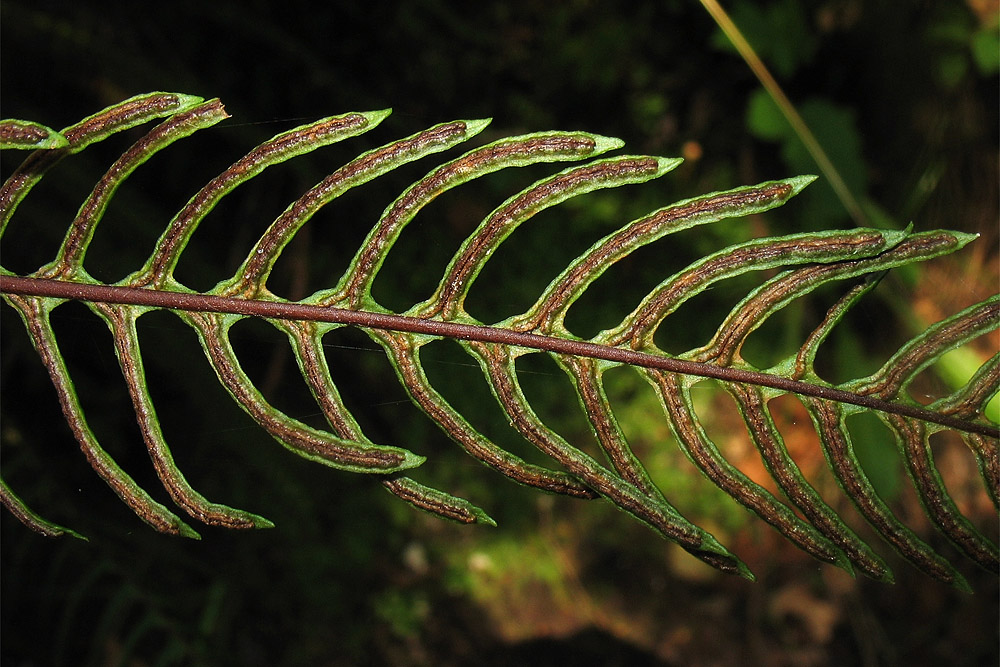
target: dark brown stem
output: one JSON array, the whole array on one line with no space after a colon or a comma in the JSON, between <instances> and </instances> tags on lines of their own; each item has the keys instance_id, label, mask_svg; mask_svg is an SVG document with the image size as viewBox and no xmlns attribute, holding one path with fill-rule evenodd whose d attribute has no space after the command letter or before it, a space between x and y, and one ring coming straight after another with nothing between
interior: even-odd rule
<instances>
[{"instance_id":1,"label":"dark brown stem","mask_svg":"<svg viewBox=\"0 0 1000 667\"><path fill-rule=\"evenodd\" d=\"M634 366L660 369L675 373L768 387L792 393L845 403L937 424L961 431L1000 439L1000 428L939 413L916 406L897 403L821 385L817 385L760 372L689 361L587 342L520 332L489 326L457 323L395 315L294 303L231 298L209 295L96 284L88 284L4 275L0 279L0 293L146 306L186 311L226 313L282 320L320 321L391 331L398 331L515 346L575 356L591 357Z\"/></svg>"}]
</instances>

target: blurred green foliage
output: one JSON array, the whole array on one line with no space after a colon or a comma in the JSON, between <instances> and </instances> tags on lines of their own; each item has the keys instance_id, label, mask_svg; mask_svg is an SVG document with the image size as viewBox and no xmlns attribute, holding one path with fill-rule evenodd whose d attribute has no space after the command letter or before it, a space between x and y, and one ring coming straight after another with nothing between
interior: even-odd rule
<instances>
[{"instance_id":1,"label":"blurred green foliage","mask_svg":"<svg viewBox=\"0 0 1000 667\"><path fill-rule=\"evenodd\" d=\"M744 2L735 4L730 15L735 23L760 56L778 76L784 79L791 77L812 61L819 47L819 36L809 12L803 3L792 0L784 0L762 4ZM719 31L712 35L712 46L736 53L728 39Z\"/></svg>"},{"instance_id":2,"label":"blurred green foliage","mask_svg":"<svg viewBox=\"0 0 1000 667\"><path fill-rule=\"evenodd\" d=\"M702 608L703 584L679 575L654 535L598 504L544 498L501 479L462 455L410 406L387 366L364 336L347 330L328 337L330 364L352 411L374 441L403 444L430 458L422 480L455 491L485 508L501 525L494 533L445 524L407 509L369 480L321 469L284 452L255 429L218 386L189 331L164 313L139 320L152 392L174 454L196 487L210 498L263 513L278 527L266 533L235 534L205 529L202 542L169 540L143 527L87 468L63 423L47 379L10 308L0 308L0 439L5 479L40 513L87 534L91 542L46 542L3 513L0 658L11 665L212 664L212 665L506 664L507 642L486 620L490 609L525 608L549 598L569 602L553 608L611 632L622 625L580 612L584 589L600 607L629 609L646 635L628 637L650 651L671 636L683 663L745 656L737 641L704 633L714 612L797 576L821 590L823 582L812 563L781 568L759 532L742 544L762 579L761 590L737 582L714 582L731 601ZM202 226L182 260L179 278L193 287L208 287L232 271L255 237L293 197L366 148L453 118L494 117L485 139L521 131L580 128L626 139L626 151L681 155L689 161L668 177L639 188L589 195L538 217L484 275L469 310L483 317L513 313L531 299L579 251L620 223L686 196L789 175L816 171L746 67L725 43L699 4L680 0L449 3L180 2L118 5L113 11L99 2L0 4L0 108L4 116L32 119L58 128L141 91L172 90L221 98L234 118L159 155L116 195L86 265L98 279L116 280L139 264L171 215L201 185L261 140L303 121L349 110L395 107L394 116L374 134L292 162L230 198ZM982 232L986 248L995 248L997 219L997 16L979 15L963 3L733 1L730 9L877 223ZM996 662L996 605L990 594L957 600L939 591L932 602L908 598L907 569L893 594L862 583L851 602L874 616L885 639L862 638L844 620L825 649L851 664L890 643L899 663L966 660ZM829 189L817 183L800 199L766 217L682 235L618 265L570 315L581 336L618 320L654 283L704 254L750 237L851 224ZM436 201L407 231L375 289L388 307L405 307L433 287L446 260L479 219L512 193L549 171L501 174ZM57 332L100 440L133 476L151 490L157 487L131 415L106 329L82 307L57 310ZM383 206L430 165L387 177L325 211L287 248L272 282L281 294L332 285ZM52 172L19 210L1 250L4 266L24 273L51 259L68 222L98 176L128 142L92 147ZM693 514L709 516L734 540L746 515L696 474L669 440L664 420L634 375L614 379L624 425L668 497ZM482 430L524 456L534 456L507 427L480 373L448 345L425 351L433 381ZM250 325L238 344L250 374L278 406L316 423L281 337ZM848 319L852 333L830 342L831 368L869 367L892 343L883 306L862 307ZM687 315L691 339L710 334L742 288L711 294ZM539 372L539 397L551 392L545 415L558 429L581 438L580 418ZM784 339L798 342L825 304L791 310ZM775 646L772 629L746 621L745 636L760 663ZM885 476L879 490L894 495L898 476ZM5 175L22 156L0 156ZM923 623L926 631L914 637L908 623Z\"/></svg>"},{"instance_id":3,"label":"blurred green foliage","mask_svg":"<svg viewBox=\"0 0 1000 667\"><path fill-rule=\"evenodd\" d=\"M824 146L832 163L843 176L848 187L853 192L866 192L868 183L861 141L853 112L820 97L802 102L798 110L820 144ZM793 173L806 173L816 169L814 160L768 94L761 89L751 95L748 105L746 123L747 129L760 139L779 144L781 158ZM842 207L836 194L826 182L822 181L816 186L803 193L803 217L812 229L826 229L843 217Z\"/></svg>"}]
</instances>

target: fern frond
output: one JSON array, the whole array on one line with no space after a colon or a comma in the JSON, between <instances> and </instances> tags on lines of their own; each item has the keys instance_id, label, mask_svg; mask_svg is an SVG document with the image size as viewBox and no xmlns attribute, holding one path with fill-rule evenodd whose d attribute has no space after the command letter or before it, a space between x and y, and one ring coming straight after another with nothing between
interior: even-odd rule
<instances>
[{"instance_id":1,"label":"fern frond","mask_svg":"<svg viewBox=\"0 0 1000 667\"><path fill-rule=\"evenodd\" d=\"M692 263L652 288L619 324L583 340L565 325L568 311L613 264L671 233L780 207L815 179L807 175L693 197L642 216L594 243L554 278L526 311L490 325L479 321L464 309L471 288L505 239L540 212L581 194L659 179L681 160L643 156L596 157L622 146L620 141L583 132L543 132L499 139L445 162L411 185L386 207L336 284L295 302L276 296L266 284L282 251L317 210L350 190L416 160L454 148L484 130L489 120L450 121L365 152L292 201L264 232L233 275L203 293L187 288L173 276L179 259L205 216L229 193L280 162L371 130L389 116L389 110L334 116L284 132L258 146L199 190L170 221L142 266L116 284L104 284L87 273L83 261L105 210L122 182L161 149L228 116L219 101L157 92L127 100L59 132L28 121L0 121L0 148L36 148L0 189L0 237L23 198L55 163L116 132L161 119L114 163L79 209L54 260L25 277L0 267L0 293L21 317L55 389L67 422L89 463L138 516L161 532L197 537L193 529L143 491L102 448L89 427L50 321L51 312L69 299L82 301L106 323L152 465L173 502L204 523L235 528L270 528L264 517L210 501L193 489L175 463L150 396L136 322L150 310L169 309L194 331L219 382L262 429L297 455L336 469L376 476L388 491L415 507L461 523L496 524L485 512L468 501L405 476L427 459L400 444L377 444L368 438L342 398L323 350L324 336L342 326L360 327L384 351L410 401L467 453L515 482L580 499L602 497L713 567L753 579L747 566L709 533L682 515L635 455L605 390L606 371L631 366L653 387L681 450L714 484L814 558L883 581L893 581L889 567L798 469L768 403L790 393L804 404L831 472L860 514L905 558L932 576L967 591L968 586L955 567L908 528L879 497L859 461L847 420L854 414L873 412L887 425L930 520L972 561L995 572L999 550L956 508L935 467L929 438L941 431L957 433L975 456L989 497L998 502L997 425L985 417L986 405L1000 389L1000 353L987 360L965 385L926 406L908 395L913 379L948 352L996 329L1000 316L1000 296L970 307L911 339L873 375L839 384L828 383L814 369L819 348L853 305L889 270L958 251L975 237L949 231L836 230L757 239L724 248ZM431 296L400 313L383 307L371 294L375 280L403 230L427 204L446 191L502 169L565 161L585 161L525 187L488 214L452 257ZM420 350L439 338L456 340L480 369L513 429L550 459L548 467L527 462L484 436L440 392L426 375ZM313 428L272 406L244 370L230 338L231 327L247 317L263 318L287 337L303 379L330 429ZM550 355L569 381L605 461L600 461L540 417L520 384L516 360L538 352ZM792 356L760 369L741 356L748 337L792 303L826 285L847 281L845 293ZM731 463L708 434L691 389L705 378L715 379L734 401L751 441L787 504ZM732 308L705 345L671 356L654 341L678 323L676 310L724 280L763 272L769 276ZM0 499L22 522L44 535L76 534L40 518L1 480Z\"/></svg>"}]
</instances>

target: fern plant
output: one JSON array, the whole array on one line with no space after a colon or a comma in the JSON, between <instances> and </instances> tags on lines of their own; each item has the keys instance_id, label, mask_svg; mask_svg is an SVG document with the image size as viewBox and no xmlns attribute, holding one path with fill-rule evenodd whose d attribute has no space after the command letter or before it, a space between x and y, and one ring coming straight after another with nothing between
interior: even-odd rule
<instances>
[{"instance_id":1,"label":"fern plant","mask_svg":"<svg viewBox=\"0 0 1000 667\"><path fill-rule=\"evenodd\" d=\"M199 223L224 196L274 164L368 131L387 117L390 111L344 114L301 126L264 142L204 186L170 221L143 266L118 283L105 284L89 275L83 264L97 225L120 183L161 148L228 117L220 101L156 92L122 101L59 132L33 122L13 120L0 123L2 148L34 149L0 190L0 238L19 204L52 165L115 133L160 119L102 176L70 225L56 259L24 277L0 267L0 293L19 314L57 393L67 423L91 466L144 522L165 533L199 537L178 515L149 496L102 448L89 427L50 321L52 310L69 300L81 301L106 322L153 468L173 501L199 522L232 528L267 528L271 521L209 500L193 489L175 463L160 427L146 381L136 322L150 310L170 310L195 332L219 381L243 410L282 445L300 456L339 470L374 475L390 493L418 508L461 523L495 524L486 512L466 500L411 480L405 473L426 460L407 448L372 443L344 404L323 354L323 336L338 327L358 327L383 349L411 400L466 453L518 483L552 493L607 500L711 566L752 579L746 565L710 534L681 515L635 457L605 391L603 376L612 367L631 366L653 387L680 448L713 483L818 560L883 581L893 580L886 562L829 506L796 466L768 409L769 400L793 393L808 411L831 472L861 514L890 545L925 573L966 591L969 587L955 568L898 519L876 492L855 454L847 419L858 413L875 413L890 430L928 517L967 557L988 570L997 571L999 550L955 506L935 468L929 438L940 430L957 433L973 453L993 504L998 498L998 426L984 415L1000 384L1000 352L987 360L964 386L926 406L916 403L907 390L914 378L948 352L997 328L1000 299L995 297L965 309L910 340L874 374L835 385L821 379L815 368L816 351L848 311L888 270L958 251L975 237L957 232L859 229L798 234L739 243L702 258L662 281L616 326L583 340L564 324L568 310L609 267L641 247L674 232L779 207L814 180L806 175L694 197L653 211L598 241L565 268L525 312L488 325L473 318L463 306L471 286L501 243L531 216L580 194L655 179L676 167L681 160L631 155L590 160L623 145L617 140L582 132L546 132L502 138L439 165L389 203L337 284L296 302L277 297L266 286L276 260L295 234L321 207L349 190L410 162L455 147L485 129L488 120L448 122L366 152L331 174L288 206L259 239L234 275L206 292L193 291L174 278L175 266ZM538 181L495 208L455 253L432 296L403 312L391 312L372 297L373 282L402 230L435 196L481 176L511 167L590 159ZM551 468L530 464L479 433L429 382L420 359L421 348L439 338L457 340L480 368L511 426L555 463ZM302 376L330 429L313 428L271 406L244 371L228 334L235 323L248 317L261 318L286 335ZM549 353L568 378L606 460L602 462L559 434L537 415L519 383L516 360L540 352ZM721 281L752 272L770 275L733 308L708 344L673 356L660 350L653 336L682 304ZM851 285L795 353L767 369L757 368L740 355L747 337L794 300L836 280ZM725 459L695 410L691 388L705 378L715 378L735 400L751 440L789 504L784 503ZM79 534L40 517L0 480L3 504L25 524L44 535Z\"/></svg>"}]
</instances>

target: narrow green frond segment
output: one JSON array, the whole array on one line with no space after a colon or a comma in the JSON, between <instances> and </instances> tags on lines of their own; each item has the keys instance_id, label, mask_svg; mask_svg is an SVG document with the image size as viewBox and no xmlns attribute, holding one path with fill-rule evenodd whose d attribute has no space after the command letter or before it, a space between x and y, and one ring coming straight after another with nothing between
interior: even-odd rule
<instances>
[{"instance_id":1,"label":"narrow green frond segment","mask_svg":"<svg viewBox=\"0 0 1000 667\"><path fill-rule=\"evenodd\" d=\"M496 527L496 522L487 514L483 510L466 500L436 489L431 488L406 477L395 477L382 483L388 491L416 508L446 519L463 524L482 524Z\"/></svg>"},{"instance_id":2,"label":"narrow green frond segment","mask_svg":"<svg viewBox=\"0 0 1000 667\"><path fill-rule=\"evenodd\" d=\"M107 108L61 131L68 144L65 148L31 153L0 188L0 238L5 231L10 219L20 202L49 169L69 154L77 153L89 145L102 140L117 132L123 131L156 119L185 111L203 101L201 97L172 93L162 93L157 92L137 96Z\"/></svg>"},{"instance_id":3,"label":"narrow green frond segment","mask_svg":"<svg viewBox=\"0 0 1000 667\"><path fill-rule=\"evenodd\" d=\"M135 96L98 112L63 130L62 134L69 140L72 152L77 152L91 144L105 139L115 133L126 130L156 119L187 111L203 102L204 98L190 95L175 93L154 92Z\"/></svg>"},{"instance_id":4,"label":"narrow green frond segment","mask_svg":"<svg viewBox=\"0 0 1000 667\"><path fill-rule=\"evenodd\" d=\"M974 525L960 512L950 495L934 463L933 454L930 443L930 433L924 425L895 415L878 415L892 430L906 467L925 512L943 535L949 539L967 556L981 567L994 573L1000 570L1000 548L980 533Z\"/></svg>"},{"instance_id":5,"label":"narrow green frond segment","mask_svg":"<svg viewBox=\"0 0 1000 667\"><path fill-rule=\"evenodd\" d=\"M392 473L419 466L426 459L405 449L348 440L313 428L289 416L270 405L243 370L229 340L228 329L242 317L195 313L179 313L180 317L196 330L203 349L220 381L233 398L256 422L285 447L302 457L336 469L359 473Z\"/></svg>"},{"instance_id":6,"label":"narrow green frond segment","mask_svg":"<svg viewBox=\"0 0 1000 667\"><path fill-rule=\"evenodd\" d=\"M686 301L701 293L716 282L750 272L804 264L836 265L846 260L875 256L902 241L902 232L888 232L871 229L857 230L798 234L783 237L759 239L730 247L701 259L664 281L650 292L630 315L617 327L601 334L597 340L610 345L630 344L643 349L654 349L653 336L664 319Z\"/></svg>"},{"instance_id":7,"label":"narrow green frond segment","mask_svg":"<svg viewBox=\"0 0 1000 667\"><path fill-rule=\"evenodd\" d=\"M284 330L288 336L302 376L328 423L335 433L344 439L371 448L377 447L364 436L358 423L347 409L331 376L324 351L322 340L325 331L314 323L306 322L279 322L274 325ZM429 512L464 522L493 522L486 514L468 502L428 488L402 477L394 477L383 482L389 491Z\"/></svg>"},{"instance_id":8,"label":"narrow green frond segment","mask_svg":"<svg viewBox=\"0 0 1000 667\"><path fill-rule=\"evenodd\" d=\"M862 283L853 287L834 304L828 311L824 319L810 334L795 356L794 361L789 364L791 379L816 381L820 379L815 372L815 358L819 348L826 340L833 329L856 303L878 285L884 273L871 275Z\"/></svg>"},{"instance_id":9,"label":"narrow green frond segment","mask_svg":"<svg viewBox=\"0 0 1000 667\"><path fill-rule=\"evenodd\" d=\"M970 592L968 584L954 569L895 519L876 496L856 459L841 416L833 419L826 415L835 410L837 415L848 412L841 407L811 400L806 403L818 425L827 458L839 481L852 492L848 494L865 516L899 552L929 574L964 591ZM922 425L899 417L878 414L890 428L922 505L937 527L965 553L984 568L995 571L1000 557L997 547L979 533L955 506L934 464L929 438L932 431ZM950 349L995 328L998 323L997 296L934 325L906 345L874 376L849 384L861 392L895 398L914 376ZM930 407L971 418L979 411L987 397L996 392L996 365L988 362L974 376L966 388ZM970 435L964 438L973 451L991 497L996 498L996 447L988 454L985 438Z\"/></svg>"},{"instance_id":10,"label":"narrow green frond segment","mask_svg":"<svg viewBox=\"0 0 1000 667\"><path fill-rule=\"evenodd\" d=\"M1000 295L995 295L931 326L906 344L884 364L882 368L870 377L849 383L851 389L863 394L873 394L888 398L896 397L916 375L939 359L946 353L1000 326Z\"/></svg>"},{"instance_id":11,"label":"narrow green frond segment","mask_svg":"<svg viewBox=\"0 0 1000 667\"><path fill-rule=\"evenodd\" d=\"M818 530L843 552L853 565L866 575L878 581L893 582L893 576L887 564L857 535L821 497L804 476L790 455L766 404L763 393L759 388L733 383L725 387L735 401L754 445L760 453L767 469L784 494Z\"/></svg>"},{"instance_id":12,"label":"narrow green frond segment","mask_svg":"<svg viewBox=\"0 0 1000 667\"><path fill-rule=\"evenodd\" d=\"M738 353L742 341L765 322L767 318L794 300L813 291L823 284L874 273L880 273L895 267L925 260L955 251L967 242L962 235L938 231L911 235L889 249L876 255L859 259L845 256L844 260L787 271L768 281L752 292L733 308L721 325L713 340L703 348L684 354L685 358L700 361L711 361L728 365Z\"/></svg>"},{"instance_id":13,"label":"narrow green frond segment","mask_svg":"<svg viewBox=\"0 0 1000 667\"><path fill-rule=\"evenodd\" d=\"M61 276L68 279L75 278L81 272L85 254L95 231L118 187L141 165L150 159L154 154L178 140L191 135L197 131L214 125L228 117L221 104L216 100L192 108L182 113L175 114L153 129L126 151L104 174L79 210L65 238L55 261L38 272L39 277L52 277Z\"/></svg>"},{"instance_id":14,"label":"narrow green frond segment","mask_svg":"<svg viewBox=\"0 0 1000 667\"><path fill-rule=\"evenodd\" d=\"M725 571L747 577L753 577L741 560L726 549L712 536L686 519L671 505L645 493L637 487L613 474L584 452L574 447L546 426L534 412L523 393L516 375L514 355L506 348L478 343L463 343L466 349L479 362L489 379L492 392L514 427L537 448L622 510L654 529L665 538L677 543L691 554Z\"/></svg>"},{"instance_id":15,"label":"narrow green frond segment","mask_svg":"<svg viewBox=\"0 0 1000 667\"><path fill-rule=\"evenodd\" d=\"M831 402L804 397L803 401L819 434L824 456L838 484L863 516L897 552L924 572L965 592L971 592L969 585L962 575L946 560L920 539L895 516L878 494L865 473L857 457L852 439L844 421L844 412L839 406Z\"/></svg>"},{"instance_id":16,"label":"narrow green frond segment","mask_svg":"<svg viewBox=\"0 0 1000 667\"><path fill-rule=\"evenodd\" d=\"M983 363L980 355L975 350L965 347L954 347L943 360L944 362L935 370L947 386L954 389L958 393L969 397L965 400L975 401L975 395L982 395L982 402L978 406L975 413L980 413L988 420L996 424L1000 424L1000 396L995 385L992 392L987 392L988 386L974 379L981 373Z\"/></svg>"},{"instance_id":17,"label":"narrow green frond segment","mask_svg":"<svg viewBox=\"0 0 1000 667\"><path fill-rule=\"evenodd\" d=\"M504 138L469 152L437 168L405 190L384 212L362 245L336 289L320 295L322 303L331 304L346 300L348 307L356 308L369 299L373 282L386 257L405 227L425 205L446 191L480 177L510 167L520 167L538 163L577 160L595 156L622 146L621 140L588 133L543 132Z\"/></svg>"},{"instance_id":18,"label":"narrow green frond segment","mask_svg":"<svg viewBox=\"0 0 1000 667\"><path fill-rule=\"evenodd\" d=\"M147 386L136 326L136 321L141 313L127 307L116 307L104 304L91 304L91 308L104 320L112 332L115 344L115 352L122 370L145 443L159 478L173 500L193 517L207 524L234 529L270 528L275 525L266 518L244 511L209 501L191 486L177 466L163 435Z\"/></svg>"},{"instance_id":19,"label":"narrow green frond segment","mask_svg":"<svg viewBox=\"0 0 1000 667\"><path fill-rule=\"evenodd\" d=\"M321 207L353 188L359 186L403 165L429 155L446 150L470 138L484 129L489 120L457 121L441 124L411 136L365 153L333 173L289 206L286 210L269 228L251 251L229 286L221 287L221 293L262 293L264 284L280 253L295 234Z\"/></svg>"},{"instance_id":20,"label":"narrow green frond segment","mask_svg":"<svg viewBox=\"0 0 1000 667\"><path fill-rule=\"evenodd\" d=\"M289 339L299 370L313 397L319 406L327 422L336 434L345 439L361 442L367 440L363 435L360 427L346 407L334 382L327 361L323 344L324 329L311 322L288 322L276 321L271 324L285 332Z\"/></svg>"},{"instance_id":21,"label":"narrow green frond segment","mask_svg":"<svg viewBox=\"0 0 1000 667\"><path fill-rule=\"evenodd\" d=\"M813 526L800 518L789 508L724 458L715 444L707 435L695 411L690 389L692 380L657 371L643 371L643 376L655 389L675 437L684 454L715 485L735 500L771 525L794 544L818 560L839 566L853 574L853 569L841 550Z\"/></svg>"},{"instance_id":22,"label":"narrow green frond segment","mask_svg":"<svg viewBox=\"0 0 1000 667\"><path fill-rule=\"evenodd\" d=\"M89 541L83 535L43 518L28 507L21 498L14 493L5 480L0 479L0 503L28 528L46 537L57 537L68 535L82 540Z\"/></svg>"},{"instance_id":23,"label":"narrow green frond segment","mask_svg":"<svg viewBox=\"0 0 1000 667\"><path fill-rule=\"evenodd\" d=\"M12 119L0 120L0 149L55 149L67 147L69 143L68 139L60 133L48 127L35 122Z\"/></svg>"},{"instance_id":24,"label":"narrow green frond segment","mask_svg":"<svg viewBox=\"0 0 1000 667\"><path fill-rule=\"evenodd\" d=\"M261 144L211 181L189 200L183 209L175 215L158 241L152 255L143 268L124 282L132 286L152 285L159 287L172 283L172 275L181 254L202 219L217 205L220 200L237 187L263 172L266 168L315 149L363 133L378 124L390 114L391 109L364 113L351 113L323 119L280 134Z\"/></svg>"},{"instance_id":25,"label":"narrow green frond segment","mask_svg":"<svg viewBox=\"0 0 1000 667\"><path fill-rule=\"evenodd\" d=\"M998 456L998 441L976 434L963 435L963 439L975 456L985 488L993 503L994 507L1000 510L1000 456Z\"/></svg>"},{"instance_id":26,"label":"narrow green frond segment","mask_svg":"<svg viewBox=\"0 0 1000 667\"><path fill-rule=\"evenodd\" d=\"M426 317L444 312L445 319L452 319L464 311L463 304L470 288L483 267L499 246L516 228L539 212L574 197L600 189L640 183L659 177L677 167L683 161L678 158L657 158L645 156L625 156L595 161L586 165L565 170L556 175L539 181L507 200L491 213L462 245L450 263L434 295L426 302L415 307L410 314Z\"/></svg>"},{"instance_id":27,"label":"narrow green frond segment","mask_svg":"<svg viewBox=\"0 0 1000 667\"><path fill-rule=\"evenodd\" d=\"M48 314L61 302L55 299L43 299L5 295L4 299L18 311L56 391L65 419L90 465L118 496L127 505L145 522L160 532L197 539L201 537L177 516L155 500L133 480L99 444L85 417L77 395L76 390L58 346Z\"/></svg>"},{"instance_id":28,"label":"narrow green frond segment","mask_svg":"<svg viewBox=\"0 0 1000 667\"><path fill-rule=\"evenodd\" d=\"M512 319L506 324L518 330L535 329L541 332L564 331L563 321L569 308L591 284L616 262L625 257L638 248L658 240L671 233L733 217L761 213L784 204L814 180L814 176L802 176L784 180L766 182L755 186L743 187L685 200L661 209L630 223L618 231L603 238L570 264L546 289L533 307L523 315Z\"/></svg>"},{"instance_id":29,"label":"narrow green frond segment","mask_svg":"<svg viewBox=\"0 0 1000 667\"><path fill-rule=\"evenodd\" d=\"M587 499L597 498L597 494L583 483L571 475L531 464L499 447L472 427L428 381L419 359L420 341L414 336L405 334L369 331L368 335L385 349L391 363L405 389L415 404L422 409L435 424L466 452L481 462L520 484L552 493Z\"/></svg>"},{"instance_id":30,"label":"narrow green frond segment","mask_svg":"<svg viewBox=\"0 0 1000 667\"><path fill-rule=\"evenodd\" d=\"M966 384L950 395L932 403L931 408L969 417L973 417L981 413L988 419L996 423L1000 421L990 410L990 406L996 403L1000 386L1000 353L997 353L978 367ZM969 356L975 356L971 352Z\"/></svg>"},{"instance_id":31,"label":"narrow green frond segment","mask_svg":"<svg viewBox=\"0 0 1000 667\"><path fill-rule=\"evenodd\" d=\"M634 454L618 421L614 415L603 384L603 367L592 359L559 355L555 361L572 379L582 411L588 418L595 436L609 462L619 475L651 498L666 505L667 501L658 487L654 483L640 460Z\"/></svg>"}]
</instances>

